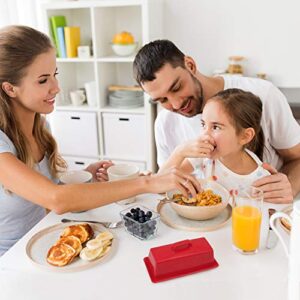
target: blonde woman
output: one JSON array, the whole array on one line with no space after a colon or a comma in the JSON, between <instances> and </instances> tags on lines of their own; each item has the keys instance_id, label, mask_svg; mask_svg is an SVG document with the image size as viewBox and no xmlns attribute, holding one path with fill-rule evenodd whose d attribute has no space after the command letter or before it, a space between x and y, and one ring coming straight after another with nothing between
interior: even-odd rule
<instances>
[{"instance_id":1,"label":"blonde woman","mask_svg":"<svg viewBox=\"0 0 300 300\"><path fill-rule=\"evenodd\" d=\"M47 36L37 30L23 26L11 26L0 30L0 197L0 256L8 249L40 220L44 217L46 208L61 214L70 211L77 211L95 208L121 199L148 192L159 193L176 188L181 190L184 194L189 193L195 194L196 189L200 188L194 177L173 169L159 175L145 176L132 180L113 182L97 182L89 184L56 185L58 171L66 167L65 163L58 153L56 144L42 115L51 113L54 109L55 97L59 91L58 83L56 78L57 72L55 50ZM88 168L98 180L106 180L106 169L110 162L100 162Z\"/></svg>"}]
</instances>

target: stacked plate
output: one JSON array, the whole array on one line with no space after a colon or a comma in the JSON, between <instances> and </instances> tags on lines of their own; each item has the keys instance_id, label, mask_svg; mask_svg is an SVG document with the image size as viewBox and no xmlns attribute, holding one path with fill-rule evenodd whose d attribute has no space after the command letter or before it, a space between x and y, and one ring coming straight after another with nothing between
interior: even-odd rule
<instances>
[{"instance_id":1,"label":"stacked plate","mask_svg":"<svg viewBox=\"0 0 300 300\"><path fill-rule=\"evenodd\" d=\"M116 91L112 91L109 93L108 100L110 106L118 108L134 108L144 106L144 96L142 91L119 90L118 90Z\"/></svg>"}]
</instances>

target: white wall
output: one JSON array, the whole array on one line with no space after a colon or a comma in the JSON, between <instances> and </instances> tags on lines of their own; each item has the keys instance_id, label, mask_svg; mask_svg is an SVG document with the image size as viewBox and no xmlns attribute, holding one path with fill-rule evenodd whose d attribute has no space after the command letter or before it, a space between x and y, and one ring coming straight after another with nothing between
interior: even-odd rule
<instances>
[{"instance_id":1,"label":"white wall","mask_svg":"<svg viewBox=\"0 0 300 300\"><path fill-rule=\"evenodd\" d=\"M187 0L164 0L164 37L173 41L187 54L192 56L198 64L199 70L205 74L211 74L215 69L227 67L229 55L241 55L247 57L245 65L247 75L255 76L257 72L265 72L274 83L281 87L300 87L300 0Z\"/></svg>"}]
</instances>

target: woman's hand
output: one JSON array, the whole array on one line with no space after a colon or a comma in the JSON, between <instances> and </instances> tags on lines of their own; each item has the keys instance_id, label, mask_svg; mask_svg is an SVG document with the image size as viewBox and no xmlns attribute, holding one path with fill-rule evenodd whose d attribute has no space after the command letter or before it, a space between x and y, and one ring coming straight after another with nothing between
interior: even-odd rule
<instances>
[{"instance_id":1,"label":"woman's hand","mask_svg":"<svg viewBox=\"0 0 300 300\"><path fill-rule=\"evenodd\" d=\"M175 151L180 157L185 158L210 158L211 154L215 148L215 142L213 138L211 136L207 135L203 135L198 138L194 140L192 140L178 146Z\"/></svg>"},{"instance_id":2,"label":"woman's hand","mask_svg":"<svg viewBox=\"0 0 300 300\"><path fill-rule=\"evenodd\" d=\"M89 165L85 170L89 172L93 175L93 180L103 182L108 181L107 169L114 164L110 160L108 161L100 161Z\"/></svg>"},{"instance_id":3,"label":"woman's hand","mask_svg":"<svg viewBox=\"0 0 300 300\"><path fill-rule=\"evenodd\" d=\"M185 197L189 197L191 194L194 198L198 192L201 191L201 186L198 180L194 176L182 172L176 168L170 168L172 169L165 170L158 174L147 176L149 185L149 192L156 193L162 193L176 189L180 191Z\"/></svg>"}]
</instances>

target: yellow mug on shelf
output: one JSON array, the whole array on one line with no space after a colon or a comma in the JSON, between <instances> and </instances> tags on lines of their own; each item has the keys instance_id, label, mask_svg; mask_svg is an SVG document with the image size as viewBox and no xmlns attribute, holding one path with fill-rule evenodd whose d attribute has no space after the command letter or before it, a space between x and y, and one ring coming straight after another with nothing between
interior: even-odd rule
<instances>
[{"instance_id":1,"label":"yellow mug on shelf","mask_svg":"<svg viewBox=\"0 0 300 300\"><path fill-rule=\"evenodd\" d=\"M242 190L238 191L237 195L234 196L234 205L232 213L232 240L234 249L243 254L252 254L257 253L259 246L260 236L260 232L262 216L263 192L259 189L252 187Z\"/></svg>"}]
</instances>

